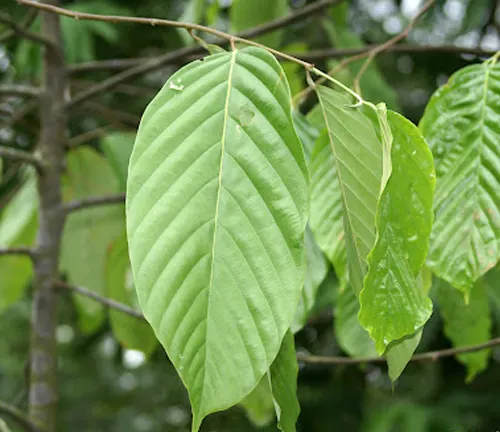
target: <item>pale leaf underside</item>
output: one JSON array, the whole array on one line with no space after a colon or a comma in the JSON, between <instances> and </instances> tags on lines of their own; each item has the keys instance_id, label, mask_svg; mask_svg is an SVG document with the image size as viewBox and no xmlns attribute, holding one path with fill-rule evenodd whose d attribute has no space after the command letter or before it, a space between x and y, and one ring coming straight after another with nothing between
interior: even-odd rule
<instances>
[{"instance_id":1,"label":"pale leaf underside","mask_svg":"<svg viewBox=\"0 0 500 432\"><path fill-rule=\"evenodd\" d=\"M289 89L279 63L268 52L255 48L208 56L204 61L191 63L173 75L147 109L140 126L129 170L127 201L127 225L132 267L141 307L188 389L193 407L193 430L197 430L206 414L228 408L237 403L253 389L268 370L294 317L304 279L304 257L303 238L307 215L307 170L301 146L292 124Z\"/></svg>"}]
</instances>

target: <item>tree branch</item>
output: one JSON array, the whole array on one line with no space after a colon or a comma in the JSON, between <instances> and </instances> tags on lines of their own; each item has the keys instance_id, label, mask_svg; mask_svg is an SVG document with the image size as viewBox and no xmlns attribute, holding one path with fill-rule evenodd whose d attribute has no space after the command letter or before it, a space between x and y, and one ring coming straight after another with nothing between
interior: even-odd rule
<instances>
[{"instance_id":1,"label":"tree branch","mask_svg":"<svg viewBox=\"0 0 500 432\"><path fill-rule=\"evenodd\" d=\"M40 135L37 150L44 167L43 172L39 174L37 183L39 202L39 224L36 247L37 251L34 267L30 356L29 385L29 418L43 425L47 432L55 432L58 400L57 371L57 347L56 332L58 320L57 308L58 295L53 282L58 279L58 268L62 235L65 217L62 200L61 180L67 143L67 110L65 106L65 98L68 82L64 60L59 15L41 13L42 34L53 43L52 48L43 50L43 71L42 76L43 90L40 100ZM57 5L58 0L47 0Z\"/></svg>"},{"instance_id":2,"label":"tree branch","mask_svg":"<svg viewBox=\"0 0 500 432\"><path fill-rule=\"evenodd\" d=\"M59 288L79 294L92 299L110 308L117 310L135 318L142 320L144 320L144 317L142 313L122 303L118 302L114 300L100 295L86 288L72 285L64 282L57 282L56 285Z\"/></svg>"},{"instance_id":3,"label":"tree branch","mask_svg":"<svg viewBox=\"0 0 500 432\"><path fill-rule=\"evenodd\" d=\"M410 361L436 361L439 359L452 356L484 350L492 347L500 345L500 337L499 337L484 343L476 345L440 350L417 354L411 357ZM315 356L299 353L298 352L297 357L298 360L307 364L326 365L347 365L373 363L385 363L386 359L382 357L354 358L346 357L322 356Z\"/></svg>"},{"instance_id":4,"label":"tree branch","mask_svg":"<svg viewBox=\"0 0 500 432\"><path fill-rule=\"evenodd\" d=\"M35 166L41 173L42 169L42 164L40 159L34 155L28 152L8 147L0 146L0 157L13 160L24 162Z\"/></svg>"},{"instance_id":5,"label":"tree branch","mask_svg":"<svg viewBox=\"0 0 500 432\"><path fill-rule=\"evenodd\" d=\"M28 29L36 18L37 14L38 16L38 11L34 9L31 9L26 15L21 26L22 28L27 29ZM0 43L5 43L7 40L16 35L16 33L13 28L9 28L9 29L3 32L0 36Z\"/></svg>"},{"instance_id":6,"label":"tree branch","mask_svg":"<svg viewBox=\"0 0 500 432\"><path fill-rule=\"evenodd\" d=\"M239 33L233 36L207 27L174 21L131 17L107 16L88 14L78 14L68 10L38 3L30 0L18 0L19 3L76 18L81 19L93 19L111 22L129 22L153 25L167 25L180 28L198 30L221 37L212 43L218 45L226 44L229 40L240 41L251 45L262 46L248 40L300 21L329 7L341 2L343 0L322 0L312 4L290 15ZM153 71L167 64L174 63L188 56L204 53L205 49L199 46L195 46L180 49L166 54L126 70L78 94L68 103L68 108L73 106L110 89L123 82ZM304 66L309 68L313 66L275 50L267 49L278 56L283 56L289 60L298 62Z\"/></svg>"},{"instance_id":7,"label":"tree branch","mask_svg":"<svg viewBox=\"0 0 500 432\"><path fill-rule=\"evenodd\" d=\"M32 249L28 247L18 246L20 247L0 247L0 256L13 255L22 255L30 257L33 260L36 254L35 250Z\"/></svg>"},{"instance_id":8,"label":"tree branch","mask_svg":"<svg viewBox=\"0 0 500 432\"><path fill-rule=\"evenodd\" d=\"M5 96L24 97L28 96L29 97L40 97L40 89L34 87L23 85L14 85L2 84L0 87L0 96Z\"/></svg>"},{"instance_id":9,"label":"tree branch","mask_svg":"<svg viewBox=\"0 0 500 432\"><path fill-rule=\"evenodd\" d=\"M94 197L76 201L69 202L64 206L66 213L70 213L76 211L92 207L106 205L119 204L124 203L125 199L125 193L113 195L108 196Z\"/></svg>"},{"instance_id":10,"label":"tree branch","mask_svg":"<svg viewBox=\"0 0 500 432\"><path fill-rule=\"evenodd\" d=\"M410 53L436 53L465 54L483 57L489 57L495 54L496 50L487 50L475 47L463 47L449 44L435 45L397 44L389 47L380 54L385 52ZM98 71L109 70L122 70L158 60L163 57L137 57L139 58L116 59L86 62L77 64L69 67L70 72L74 73ZM322 60L347 57L367 53L375 48L378 45L369 45L361 48L333 48L313 50L301 53L295 52L285 52L289 55L311 63ZM192 60L201 58L203 54L195 54L177 60L185 61L186 59Z\"/></svg>"},{"instance_id":11,"label":"tree branch","mask_svg":"<svg viewBox=\"0 0 500 432\"><path fill-rule=\"evenodd\" d=\"M29 432L42 432L45 430L29 420L27 416L21 411L15 407L0 401L0 413L4 415L14 421L18 424L25 430Z\"/></svg>"},{"instance_id":12,"label":"tree branch","mask_svg":"<svg viewBox=\"0 0 500 432\"><path fill-rule=\"evenodd\" d=\"M23 26L18 24L12 19L7 15L3 13L0 13L0 23L4 24L10 27L13 33L25 39L31 40L31 41L39 43L48 47L52 47L52 42L41 35L32 32L28 30Z\"/></svg>"}]
</instances>

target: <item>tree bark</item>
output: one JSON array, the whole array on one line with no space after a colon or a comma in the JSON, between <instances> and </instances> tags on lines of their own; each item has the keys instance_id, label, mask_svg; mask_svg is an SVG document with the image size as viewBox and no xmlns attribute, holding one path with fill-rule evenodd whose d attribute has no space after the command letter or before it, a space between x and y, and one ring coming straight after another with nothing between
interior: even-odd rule
<instances>
[{"instance_id":1,"label":"tree bark","mask_svg":"<svg viewBox=\"0 0 500 432\"><path fill-rule=\"evenodd\" d=\"M34 265L34 295L32 309L32 322L30 364L29 417L50 432L56 431L56 414L58 398L57 385L57 353L56 338L57 316L57 293L54 283L58 278L58 265L62 232L64 224L64 210L62 202L61 177L64 160L64 151L67 141L66 130L67 120L64 107L67 84L66 70L63 55L59 16L54 14L42 13L42 35L52 42L52 47L44 49L43 72L43 85L40 103L40 136L38 146L38 152L43 168L38 177L39 211L39 229L37 237L37 252ZM51 0L50 4L57 4L59 0Z\"/></svg>"}]
</instances>

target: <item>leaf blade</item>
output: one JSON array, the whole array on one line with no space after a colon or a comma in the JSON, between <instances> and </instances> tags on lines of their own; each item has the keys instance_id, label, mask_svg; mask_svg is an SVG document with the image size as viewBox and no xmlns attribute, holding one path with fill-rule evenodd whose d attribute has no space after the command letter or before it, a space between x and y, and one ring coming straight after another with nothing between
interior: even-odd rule
<instances>
[{"instance_id":1,"label":"leaf blade","mask_svg":"<svg viewBox=\"0 0 500 432\"><path fill-rule=\"evenodd\" d=\"M301 146L292 124L289 89L278 62L268 52L255 48L208 56L203 62L192 63L173 75L144 113L131 160L127 192L127 228L132 266L140 305L188 389L193 409L193 430L197 430L205 415L235 405L256 386L278 353L283 338L292 321L302 288L304 265L303 237L307 216L307 170ZM227 352L236 354L228 359Z\"/></svg>"}]
</instances>

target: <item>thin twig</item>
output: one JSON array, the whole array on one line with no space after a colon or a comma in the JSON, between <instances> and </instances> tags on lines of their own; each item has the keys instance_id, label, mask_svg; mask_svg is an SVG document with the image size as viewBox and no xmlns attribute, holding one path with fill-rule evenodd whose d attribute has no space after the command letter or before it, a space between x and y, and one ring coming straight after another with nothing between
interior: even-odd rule
<instances>
[{"instance_id":1,"label":"thin twig","mask_svg":"<svg viewBox=\"0 0 500 432\"><path fill-rule=\"evenodd\" d=\"M26 16L20 26L25 29L28 29L36 18L37 14L38 16L38 11L35 9L31 9L26 15ZM16 31L12 28L9 28L9 29L3 32L0 36L0 43L5 43L7 40L16 35Z\"/></svg>"},{"instance_id":2,"label":"thin twig","mask_svg":"<svg viewBox=\"0 0 500 432\"><path fill-rule=\"evenodd\" d=\"M8 147L0 146L0 157L23 162L28 163L36 167L40 172L42 169L42 164L40 159L31 153L24 151Z\"/></svg>"},{"instance_id":3,"label":"thin twig","mask_svg":"<svg viewBox=\"0 0 500 432\"><path fill-rule=\"evenodd\" d=\"M172 21L142 18L126 17L108 17L100 15L85 14L85 18L80 14L61 8L39 3L29 0L17 0L22 4L80 19L95 19L114 22L123 22L144 23L150 25L171 25L182 28L202 31L220 36L218 40L211 43L219 46L225 44L232 39L252 45L261 46L248 40L300 21L342 1L343 0L324 0L313 3L290 15L244 31L233 36L207 27ZM152 60L138 65L122 72L78 94L68 103L68 108L73 106L110 89L123 82L153 71L167 64L178 62L180 59L205 52L203 47L195 46L179 49ZM292 61L296 61L309 68L313 66L308 63L284 54L285 58ZM278 56L283 53L273 50L268 50Z\"/></svg>"},{"instance_id":4,"label":"thin twig","mask_svg":"<svg viewBox=\"0 0 500 432\"><path fill-rule=\"evenodd\" d=\"M18 24L12 19L7 15L3 13L0 13L0 23L4 24L10 27L14 33L23 38L39 43L48 47L52 47L52 42L41 35L30 31L21 25Z\"/></svg>"},{"instance_id":5,"label":"thin twig","mask_svg":"<svg viewBox=\"0 0 500 432\"><path fill-rule=\"evenodd\" d=\"M120 204L124 203L125 197L125 193L113 195L97 197L91 198L75 201L70 202L65 205L65 211L68 213L92 207L100 206L105 205Z\"/></svg>"},{"instance_id":6,"label":"thin twig","mask_svg":"<svg viewBox=\"0 0 500 432\"><path fill-rule=\"evenodd\" d=\"M94 139L99 138L105 135L110 131L111 125L100 127L84 132L69 139L68 148L74 148L82 145Z\"/></svg>"},{"instance_id":7,"label":"thin twig","mask_svg":"<svg viewBox=\"0 0 500 432\"><path fill-rule=\"evenodd\" d=\"M436 361L441 358L480 351L500 345L500 337L492 339L487 342L481 344L469 346L433 351L417 354L411 357L410 361ZM327 365L347 365L373 363L383 363L387 360L383 357L351 358L347 357L321 356L314 356L301 353L297 353L297 359L300 361L308 364Z\"/></svg>"},{"instance_id":8,"label":"thin twig","mask_svg":"<svg viewBox=\"0 0 500 432\"><path fill-rule=\"evenodd\" d=\"M103 296L83 287L71 285L64 282L56 282L56 287L76 293L92 299L110 308L117 310L135 318L139 319L144 320L144 317L142 313L124 304Z\"/></svg>"},{"instance_id":9,"label":"thin twig","mask_svg":"<svg viewBox=\"0 0 500 432\"><path fill-rule=\"evenodd\" d=\"M18 247L0 247L0 256L13 255L18 255L27 256L31 258L32 259L35 257L36 253L34 249L28 247L20 246Z\"/></svg>"},{"instance_id":10,"label":"thin twig","mask_svg":"<svg viewBox=\"0 0 500 432\"><path fill-rule=\"evenodd\" d=\"M417 23L422 16L428 11L430 7L434 4L435 0L428 0L423 6L416 14L411 20L405 29L397 35L390 39L384 43L376 47L369 51L366 60L360 69L354 80L354 88L357 93L360 93L360 88L359 83L361 78L368 67L378 53L382 52L408 36L410 32Z\"/></svg>"},{"instance_id":11,"label":"thin twig","mask_svg":"<svg viewBox=\"0 0 500 432\"><path fill-rule=\"evenodd\" d=\"M393 50L394 51L398 50L396 43L405 38L418 21L418 20L430 7L434 2L434 0L428 0L428 2L421 8L402 32L384 43L370 47L364 47L359 49L347 50L343 51L350 57L343 60L326 74L332 76L339 72L349 64L358 60L368 57L355 78L353 86L357 93L361 95L359 81L361 77L375 56L381 52ZM309 86L294 96L293 100L294 104L305 101L310 94L314 90L314 86ZM327 78L321 77L315 82L315 86L323 84ZM408 45L413 48L417 45ZM420 48L414 48L416 52ZM333 50L338 52L341 50ZM334 59L334 56L329 57ZM427 49L433 49L429 47Z\"/></svg>"},{"instance_id":12,"label":"thin twig","mask_svg":"<svg viewBox=\"0 0 500 432\"><path fill-rule=\"evenodd\" d=\"M410 53L442 53L465 54L483 57L489 57L495 54L496 50L489 50L476 47L464 47L450 44L434 45L397 44L387 48L384 52ZM122 70L158 60L160 57L144 57L121 59L113 59L80 63L69 67L69 71L74 73L111 70ZM367 53L378 45L369 45L361 48L333 48L313 50L301 53L297 52L285 52L290 56L298 58L305 61L313 63L321 60L347 57ZM186 57L180 60L194 60L202 57L204 54L195 54Z\"/></svg>"},{"instance_id":13,"label":"thin twig","mask_svg":"<svg viewBox=\"0 0 500 432\"><path fill-rule=\"evenodd\" d=\"M2 96L33 97L39 97L41 93L39 88L29 86L25 85L16 85L2 84L0 87L0 97Z\"/></svg>"},{"instance_id":14,"label":"thin twig","mask_svg":"<svg viewBox=\"0 0 500 432\"><path fill-rule=\"evenodd\" d=\"M8 404L0 401L0 413L4 415L14 421L18 424L25 430L29 432L43 432L43 428L40 427L31 421L29 419L25 413L15 407Z\"/></svg>"}]
</instances>

